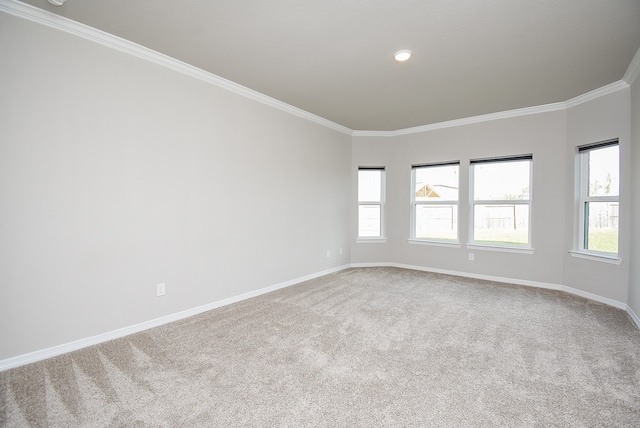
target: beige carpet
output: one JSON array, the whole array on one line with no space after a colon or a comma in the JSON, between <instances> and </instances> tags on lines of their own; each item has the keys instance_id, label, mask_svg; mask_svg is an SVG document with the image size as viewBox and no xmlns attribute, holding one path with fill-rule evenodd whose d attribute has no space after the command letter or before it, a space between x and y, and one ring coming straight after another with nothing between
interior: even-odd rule
<instances>
[{"instance_id":1,"label":"beige carpet","mask_svg":"<svg viewBox=\"0 0 640 428\"><path fill-rule=\"evenodd\" d=\"M104 427L285 426L355 427L392 426L477 427L481 426L544 427L636 427L640 426L640 333L624 311L558 292L393 268L350 269L144 332L34 364L0 373L0 426Z\"/></svg>"}]
</instances>

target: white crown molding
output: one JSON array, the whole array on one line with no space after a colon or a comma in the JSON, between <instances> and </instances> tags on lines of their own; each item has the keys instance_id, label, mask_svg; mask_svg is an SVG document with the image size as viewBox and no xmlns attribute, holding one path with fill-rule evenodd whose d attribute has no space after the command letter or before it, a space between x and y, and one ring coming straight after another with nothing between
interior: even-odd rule
<instances>
[{"instance_id":1,"label":"white crown molding","mask_svg":"<svg viewBox=\"0 0 640 428\"><path fill-rule=\"evenodd\" d=\"M529 107L481 115L453 120L392 131L373 131L359 130L353 131L353 136L364 137L392 137L418 133L459 126L508 118L555 111L566 109L565 103L554 103L545 105Z\"/></svg>"},{"instance_id":2,"label":"white crown molding","mask_svg":"<svg viewBox=\"0 0 640 428\"><path fill-rule=\"evenodd\" d=\"M0 11L67 32L153 63L158 64L225 89L245 97L345 134L357 137L393 137L508 118L555 111L569 108L628 87L640 73L640 49L639 49L621 81L615 82L564 102L555 103L481 115L391 131L354 130L268 96L173 58L127 40L16 0L0 0Z\"/></svg>"},{"instance_id":3,"label":"white crown molding","mask_svg":"<svg viewBox=\"0 0 640 428\"><path fill-rule=\"evenodd\" d=\"M437 123L392 131L377 131L357 130L353 131L353 137L393 137L430 131L447 128L503 119L569 109L576 106L616 92L630 87L630 85L640 73L640 49L639 49L622 80L614 82L566 101L538 106L529 107L475 116Z\"/></svg>"},{"instance_id":4,"label":"white crown molding","mask_svg":"<svg viewBox=\"0 0 640 428\"><path fill-rule=\"evenodd\" d=\"M610 84L594 90L571 99L565 102L566 108L571 108L576 106L616 92L620 90L629 88L629 84L622 80L615 82Z\"/></svg>"},{"instance_id":5,"label":"white crown molding","mask_svg":"<svg viewBox=\"0 0 640 428\"><path fill-rule=\"evenodd\" d=\"M627 70L624 75L622 80L626 82L628 85L632 85L640 73L640 48L639 48L631 62Z\"/></svg>"},{"instance_id":6,"label":"white crown molding","mask_svg":"<svg viewBox=\"0 0 640 428\"><path fill-rule=\"evenodd\" d=\"M83 339L18 356L0 360L0 372L77 350L126 336L183 319L197 315L201 313L232 304L320 277L347 269L351 265L340 266L305 276L232 297L169 315L120 329Z\"/></svg>"},{"instance_id":7,"label":"white crown molding","mask_svg":"<svg viewBox=\"0 0 640 428\"><path fill-rule=\"evenodd\" d=\"M315 123L351 136L353 132L351 129L278 100L183 62L127 40L36 7L14 0L0 0L0 11L66 32L162 66L217 86L242 96Z\"/></svg>"},{"instance_id":8,"label":"white crown molding","mask_svg":"<svg viewBox=\"0 0 640 428\"><path fill-rule=\"evenodd\" d=\"M629 87L629 83L625 80L618 81L563 102L511 110L470 117L415 127L402 129L394 131L373 131L359 130L353 131L353 137L393 137L430 131L447 128L503 119L549 112L564 110L615 92ZM628 70L635 69L632 73L628 71L629 75L635 74L633 78L640 72L640 58L636 58ZM637 53L636 57L640 57Z\"/></svg>"}]
</instances>

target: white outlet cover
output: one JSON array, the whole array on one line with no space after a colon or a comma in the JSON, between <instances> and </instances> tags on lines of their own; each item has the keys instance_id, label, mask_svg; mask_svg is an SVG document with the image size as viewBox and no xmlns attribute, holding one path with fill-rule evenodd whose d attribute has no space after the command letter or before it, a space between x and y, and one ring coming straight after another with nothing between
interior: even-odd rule
<instances>
[{"instance_id":1,"label":"white outlet cover","mask_svg":"<svg viewBox=\"0 0 640 428\"><path fill-rule=\"evenodd\" d=\"M159 283L161 284L157 284L157 296L161 296L165 295L166 288L165 283Z\"/></svg>"}]
</instances>

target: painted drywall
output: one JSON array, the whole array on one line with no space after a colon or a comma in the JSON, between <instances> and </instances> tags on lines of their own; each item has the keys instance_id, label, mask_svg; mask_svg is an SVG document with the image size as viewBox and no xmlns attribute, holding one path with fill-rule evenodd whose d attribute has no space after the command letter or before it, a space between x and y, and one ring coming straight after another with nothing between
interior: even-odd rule
<instances>
[{"instance_id":1,"label":"painted drywall","mask_svg":"<svg viewBox=\"0 0 640 428\"><path fill-rule=\"evenodd\" d=\"M387 165L387 244L352 244L352 263L388 262L473 275L504 278L556 286L563 286L625 304L628 300L632 210L629 203L623 204L620 213L620 233L619 253L622 261L619 265L572 257L569 252L573 247L575 225L574 184L576 146L616 138L621 142L621 201L631 201L630 93L628 86L623 85L615 91L552 111L383 138L372 136L353 137L352 169L364 164ZM469 163L470 159L533 153L533 187L532 238L533 254L491 251L467 247L469 223ZM459 160L461 181L459 218L460 246L452 247L413 244L408 242L410 214L410 166L414 164ZM357 217L352 213L352 240L357 232ZM475 260L469 261L469 252L474 252ZM353 193L354 206L357 195ZM355 187L356 176L352 174Z\"/></svg>"},{"instance_id":2,"label":"painted drywall","mask_svg":"<svg viewBox=\"0 0 640 428\"><path fill-rule=\"evenodd\" d=\"M351 201L350 136L287 113L178 72L50 27L0 13L0 297L0 360L108 332L332 268L348 264ZM157 283L166 283L166 296L155 297Z\"/></svg>"},{"instance_id":3,"label":"painted drywall","mask_svg":"<svg viewBox=\"0 0 640 428\"><path fill-rule=\"evenodd\" d=\"M373 137L353 137L352 168L364 164L379 164L387 166L387 188L388 244L352 244L352 263L382 261L472 274L510 278L553 284L561 284L563 271L564 231L563 225L565 196L563 150L566 131L566 116L564 110L554 111L422 132L387 138ZM532 216L534 254L467 249L469 222L469 161L473 159L533 153L534 164L532 192L534 200ZM409 244L410 194L411 164L460 161L460 186L459 225L461 246L457 247ZM352 230L357 231L357 217L352 217ZM468 252L474 252L475 261L469 261Z\"/></svg>"},{"instance_id":4,"label":"painted drywall","mask_svg":"<svg viewBox=\"0 0 640 428\"><path fill-rule=\"evenodd\" d=\"M367 138L363 137L352 137L351 167L352 189L351 198L353 202L351 216L351 226L352 242L350 255L352 263L382 263L387 262L391 259L390 244L375 239L365 244L356 242L358 233L358 167L385 167L385 173L386 189L393 185L396 179L390 160L394 152L394 139L390 137ZM393 218L393 213L388 210L393 204L395 193L387 191L385 197L385 203L384 212L386 229L384 238L388 237L389 232L393 233L397 219ZM367 150L361 150L362 143L366 144Z\"/></svg>"},{"instance_id":5,"label":"painted drywall","mask_svg":"<svg viewBox=\"0 0 640 428\"><path fill-rule=\"evenodd\" d=\"M565 159L565 175L566 191L568 196L565 203L566 211L565 225L567 232L565 245L567 249L573 248L577 231L575 195L575 162L578 146L618 138L620 147L620 179L619 256L622 262L618 265L573 257L567 252L564 256L564 285L621 302L626 303L628 295L631 213L630 202L631 194L630 92L628 87L618 91L572 107L567 110L567 139Z\"/></svg>"},{"instance_id":6,"label":"painted drywall","mask_svg":"<svg viewBox=\"0 0 640 428\"><path fill-rule=\"evenodd\" d=\"M640 195L638 191L640 188L640 78L636 78L631 87L631 137L630 142L631 150L631 182L630 187L635 190L631 192L631 211L632 215L631 228L630 261L629 265L630 271L628 302L629 307L637 317L640 317L640 225L638 221L640 214Z\"/></svg>"}]
</instances>

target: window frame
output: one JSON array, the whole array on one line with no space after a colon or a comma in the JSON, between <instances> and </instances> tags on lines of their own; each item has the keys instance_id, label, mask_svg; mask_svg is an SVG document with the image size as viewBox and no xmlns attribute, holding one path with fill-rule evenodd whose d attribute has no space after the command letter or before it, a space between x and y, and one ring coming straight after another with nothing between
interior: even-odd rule
<instances>
[{"instance_id":1,"label":"window frame","mask_svg":"<svg viewBox=\"0 0 640 428\"><path fill-rule=\"evenodd\" d=\"M588 249L586 243L587 238L588 220L586 213L586 204L592 202L614 202L618 203L618 212L620 212L620 187L616 196L589 196L589 153L595 150L613 146L617 146L618 150L618 179L620 179L620 169L621 163L619 138L612 139L576 147L576 157L577 176L576 191L577 210L576 220L577 220L573 254L582 255L590 257L619 260L619 249L620 227L619 223L617 228L618 240L618 247L616 253Z\"/></svg>"},{"instance_id":2,"label":"window frame","mask_svg":"<svg viewBox=\"0 0 640 428\"><path fill-rule=\"evenodd\" d=\"M469 221L468 246L479 247L487 247L511 250L533 250L532 222L533 190L533 154L523 154L510 156L486 158L474 159L470 160L469 171ZM513 162L518 162L521 161L529 161L529 195L528 199L505 199L475 200L475 166L481 164ZM528 208L528 217L527 244L512 244L497 242L477 241L475 235L475 209L476 205L481 205L488 206L493 205L497 206L504 205L526 205Z\"/></svg>"},{"instance_id":3,"label":"window frame","mask_svg":"<svg viewBox=\"0 0 640 428\"><path fill-rule=\"evenodd\" d=\"M359 166L357 173L357 199L358 203L357 220L357 242L386 242L386 171L385 167L381 167ZM380 179L380 201L360 201L359 189L360 175L360 171L380 171L381 174ZM360 236L360 206L380 206L380 236Z\"/></svg>"},{"instance_id":4,"label":"window frame","mask_svg":"<svg viewBox=\"0 0 640 428\"><path fill-rule=\"evenodd\" d=\"M451 161L411 165L411 172L410 225L409 241L422 243L449 244L460 244L460 224L459 220L460 216L460 160ZM420 201L416 201L416 194L419 189L416 189L416 171L420 169L427 168L443 167L444 166L458 166L458 194L456 200ZM427 206L436 206L451 205L455 208L456 222L456 239L436 238L420 238L416 236L417 209L418 205Z\"/></svg>"}]
</instances>

